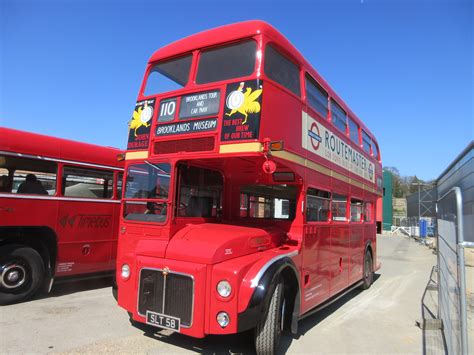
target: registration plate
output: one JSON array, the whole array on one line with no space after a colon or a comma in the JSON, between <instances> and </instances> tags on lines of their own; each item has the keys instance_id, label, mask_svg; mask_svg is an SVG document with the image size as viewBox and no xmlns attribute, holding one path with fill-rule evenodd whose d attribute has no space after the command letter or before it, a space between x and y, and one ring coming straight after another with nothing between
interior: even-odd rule
<instances>
[{"instance_id":1,"label":"registration plate","mask_svg":"<svg viewBox=\"0 0 474 355\"><path fill-rule=\"evenodd\" d=\"M180 332L180 318L173 317L166 315L150 311L146 311L146 323L154 326L168 329Z\"/></svg>"}]
</instances>

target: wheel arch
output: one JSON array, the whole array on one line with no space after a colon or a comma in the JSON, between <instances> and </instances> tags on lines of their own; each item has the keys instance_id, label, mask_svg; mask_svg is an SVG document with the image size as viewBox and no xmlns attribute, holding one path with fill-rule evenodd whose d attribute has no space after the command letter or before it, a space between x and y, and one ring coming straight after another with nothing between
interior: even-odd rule
<instances>
[{"instance_id":1,"label":"wheel arch","mask_svg":"<svg viewBox=\"0 0 474 355\"><path fill-rule=\"evenodd\" d=\"M368 240L366 243L364 253L364 257L365 259L365 255L368 251L370 253L372 260L372 264L374 264L374 254L372 246L372 244L371 240Z\"/></svg>"},{"instance_id":2,"label":"wheel arch","mask_svg":"<svg viewBox=\"0 0 474 355\"><path fill-rule=\"evenodd\" d=\"M290 257L285 257L272 263L258 281L258 285L254 289L252 296L245 311L238 314L238 332L245 331L254 328L257 324L267 313L271 298L274 291L280 280L283 280L284 286L284 297L288 302L284 316L284 324L286 328L290 328L293 333L297 333L297 327L300 310L300 284L298 271L293 261Z\"/></svg>"},{"instance_id":3,"label":"wheel arch","mask_svg":"<svg viewBox=\"0 0 474 355\"><path fill-rule=\"evenodd\" d=\"M40 254L44 263L46 269L50 274L49 276L53 277L54 275L58 249L57 244L57 236L53 229L44 226L30 227L16 226L18 227L4 227L0 228L0 246L12 244L20 244L31 247Z\"/></svg>"}]
</instances>

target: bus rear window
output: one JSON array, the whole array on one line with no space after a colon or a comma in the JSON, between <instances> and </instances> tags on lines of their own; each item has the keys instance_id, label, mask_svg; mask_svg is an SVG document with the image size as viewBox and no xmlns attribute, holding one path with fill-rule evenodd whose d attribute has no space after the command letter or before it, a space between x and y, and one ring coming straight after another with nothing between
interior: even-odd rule
<instances>
[{"instance_id":1,"label":"bus rear window","mask_svg":"<svg viewBox=\"0 0 474 355\"><path fill-rule=\"evenodd\" d=\"M182 57L161 62L153 66L148 76L144 94L147 96L175 90L182 88L187 84L189 76L192 59L192 55L191 54Z\"/></svg>"},{"instance_id":2,"label":"bus rear window","mask_svg":"<svg viewBox=\"0 0 474 355\"><path fill-rule=\"evenodd\" d=\"M239 43L202 51L200 55L196 80L196 84L202 84L246 76L253 73L255 67L256 51L256 42L252 40L248 40Z\"/></svg>"}]
</instances>

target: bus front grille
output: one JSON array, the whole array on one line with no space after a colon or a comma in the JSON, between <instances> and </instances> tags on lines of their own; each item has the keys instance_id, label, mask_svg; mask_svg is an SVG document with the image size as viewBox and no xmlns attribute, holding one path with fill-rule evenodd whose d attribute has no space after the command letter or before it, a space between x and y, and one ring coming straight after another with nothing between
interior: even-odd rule
<instances>
[{"instance_id":1,"label":"bus front grille","mask_svg":"<svg viewBox=\"0 0 474 355\"><path fill-rule=\"evenodd\" d=\"M194 287L193 279L188 275L170 272L165 275L162 270L150 269L142 269L140 275L138 310L140 315L145 316L147 311L151 311L171 316L180 318L181 322L181 326L190 327L192 322Z\"/></svg>"}]
</instances>

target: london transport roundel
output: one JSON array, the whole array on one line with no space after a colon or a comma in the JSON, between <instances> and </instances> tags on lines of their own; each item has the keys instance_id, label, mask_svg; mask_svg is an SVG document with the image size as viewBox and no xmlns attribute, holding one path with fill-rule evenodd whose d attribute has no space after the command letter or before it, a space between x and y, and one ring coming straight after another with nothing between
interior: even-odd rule
<instances>
[{"instance_id":1,"label":"london transport roundel","mask_svg":"<svg viewBox=\"0 0 474 355\"><path fill-rule=\"evenodd\" d=\"M310 140L312 145L315 150L318 150L320 145L321 139L319 128L316 122L313 122L309 134L311 139Z\"/></svg>"}]
</instances>

